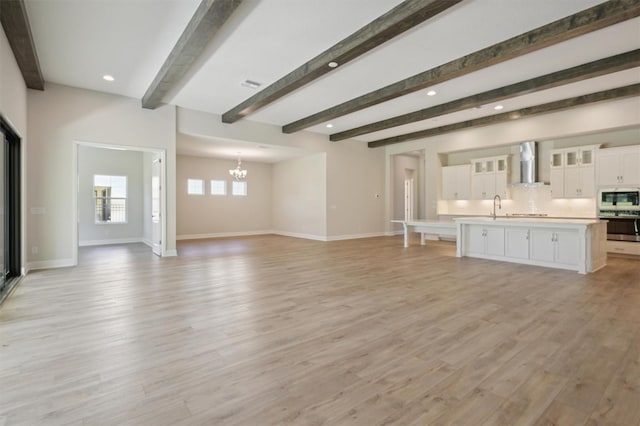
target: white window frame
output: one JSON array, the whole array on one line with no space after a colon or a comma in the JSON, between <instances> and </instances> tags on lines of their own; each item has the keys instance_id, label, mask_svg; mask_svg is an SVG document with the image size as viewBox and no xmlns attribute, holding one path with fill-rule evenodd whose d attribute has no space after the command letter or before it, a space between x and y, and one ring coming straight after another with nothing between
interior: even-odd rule
<instances>
[{"instance_id":1,"label":"white window frame","mask_svg":"<svg viewBox=\"0 0 640 426\"><path fill-rule=\"evenodd\" d=\"M227 181L225 180L219 180L213 179L211 180L210 181L210 195L217 196L226 196L227 194ZM214 193L214 189L215 189L217 183L222 183L222 193Z\"/></svg>"},{"instance_id":2,"label":"white window frame","mask_svg":"<svg viewBox=\"0 0 640 426\"><path fill-rule=\"evenodd\" d=\"M247 181L232 181L232 196L247 196L248 194L248 188ZM240 192L238 192L238 186L244 189Z\"/></svg>"},{"instance_id":3,"label":"white window frame","mask_svg":"<svg viewBox=\"0 0 640 426\"><path fill-rule=\"evenodd\" d=\"M187 195L196 195L196 196L205 194L205 182L203 179L189 178L187 180ZM191 192L191 183L193 182L200 182L201 186L201 192L195 193L197 192Z\"/></svg>"},{"instance_id":4,"label":"white window frame","mask_svg":"<svg viewBox=\"0 0 640 426\"><path fill-rule=\"evenodd\" d=\"M128 176L118 175L94 174L93 177L92 187L94 198L93 210L94 212L94 224L99 225L117 225L128 224ZM124 178L125 184L125 197L102 196L98 196L96 189L96 176L103 176L111 178L113 177L120 178ZM104 212L107 204L109 204L109 210L111 211L113 205L113 201L123 201L124 207L123 206L124 214L124 220L116 221L110 220L102 220L98 219L98 210L99 200L102 200L102 207L101 211Z\"/></svg>"}]
</instances>

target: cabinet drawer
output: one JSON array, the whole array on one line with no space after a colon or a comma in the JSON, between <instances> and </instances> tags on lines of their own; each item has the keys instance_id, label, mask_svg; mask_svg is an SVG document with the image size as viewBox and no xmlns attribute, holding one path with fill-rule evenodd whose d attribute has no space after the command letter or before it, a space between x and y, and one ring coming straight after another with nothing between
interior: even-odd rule
<instances>
[{"instance_id":1,"label":"cabinet drawer","mask_svg":"<svg viewBox=\"0 0 640 426\"><path fill-rule=\"evenodd\" d=\"M611 241L607 241L607 252L614 253L619 253L623 254L636 255L640 256L640 243L634 242Z\"/></svg>"}]
</instances>

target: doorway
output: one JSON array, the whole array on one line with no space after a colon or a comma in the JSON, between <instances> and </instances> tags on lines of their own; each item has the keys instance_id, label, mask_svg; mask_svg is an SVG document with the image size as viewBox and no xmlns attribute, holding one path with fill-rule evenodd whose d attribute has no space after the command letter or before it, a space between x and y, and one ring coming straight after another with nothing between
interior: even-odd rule
<instances>
[{"instance_id":1,"label":"doorway","mask_svg":"<svg viewBox=\"0 0 640 426\"><path fill-rule=\"evenodd\" d=\"M21 148L21 139L4 118L0 115L0 140L3 144L0 148L0 303L6 298L21 276Z\"/></svg>"},{"instance_id":2,"label":"doorway","mask_svg":"<svg viewBox=\"0 0 640 426\"><path fill-rule=\"evenodd\" d=\"M415 171L412 169L405 169L404 194L404 221L413 221L415 217L414 213L415 199L415 193L414 184L415 180L414 175Z\"/></svg>"},{"instance_id":3,"label":"doorway","mask_svg":"<svg viewBox=\"0 0 640 426\"><path fill-rule=\"evenodd\" d=\"M73 149L73 169L76 188L73 194L74 234L73 264L78 265L78 247L85 246L141 242L147 245L153 253L159 256L167 256L166 245L166 174L165 151L157 149L92 143L75 141ZM112 203L109 216L97 207L119 201L119 209L123 205L127 212L115 217ZM123 182L119 191L119 200L114 199L116 186L107 184L119 181ZM111 186L112 191L101 191L96 195L96 188L103 190L104 185ZM103 155L95 159L97 152ZM123 162L118 162L116 158L122 158ZM95 182L96 178L100 180L99 185ZM98 216L98 209L102 215Z\"/></svg>"}]
</instances>

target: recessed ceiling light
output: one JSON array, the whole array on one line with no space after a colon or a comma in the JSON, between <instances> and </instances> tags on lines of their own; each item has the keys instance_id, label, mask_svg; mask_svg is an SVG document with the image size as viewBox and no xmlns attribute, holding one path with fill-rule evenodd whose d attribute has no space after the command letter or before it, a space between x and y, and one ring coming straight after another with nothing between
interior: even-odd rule
<instances>
[{"instance_id":1,"label":"recessed ceiling light","mask_svg":"<svg viewBox=\"0 0 640 426\"><path fill-rule=\"evenodd\" d=\"M435 96L437 92L435 90L431 90L427 92L427 95L430 96Z\"/></svg>"},{"instance_id":2,"label":"recessed ceiling light","mask_svg":"<svg viewBox=\"0 0 640 426\"><path fill-rule=\"evenodd\" d=\"M247 79L247 80L244 81L240 83L241 86L246 87L253 89L256 89L260 87L261 85L261 83Z\"/></svg>"},{"instance_id":3,"label":"recessed ceiling light","mask_svg":"<svg viewBox=\"0 0 640 426\"><path fill-rule=\"evenodd\" d=\"M331 62L329 62L328 65L330 68L336 68L338 65L338 63L334 61Z\"/></svg>"},{"instance_id":4,"label":"recessed ceiling light","mask_svg":"<svg viewBox=\"0 0 640 426\"><path fill-rule=\"evenodd\" d=\"M329 123L325 125L327 126L325 127L329 128L333 128L333 124Z\"/></svg>"},{"instance_id":5,"label":"recessed ceiling light","mask_svg":"<svg viewBox=\"0 0 640 426\"><path fill-rule=\"evenodd\" d=\"M115 80L113 76L108 74L104 74L102 78L106 81L107 81L111 82Z\"/></svg>"},{"instance_id":6,"label":"recessed ceiling light","mask_svg":"<svg viewBox=\"0 0 640 426\"><path fill-rule=\"evenodd\" d=\"M505 107L502 105L496 105L495 107L494 105L494 110L501 110Z\"/></svg>"}]
</instances>

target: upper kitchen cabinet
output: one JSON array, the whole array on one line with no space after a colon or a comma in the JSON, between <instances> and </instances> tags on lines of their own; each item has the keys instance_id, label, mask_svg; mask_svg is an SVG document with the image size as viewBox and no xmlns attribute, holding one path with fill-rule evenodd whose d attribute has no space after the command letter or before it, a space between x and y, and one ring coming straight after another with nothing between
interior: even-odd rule
<instances>
[{"instance_id":1,"label":"upper kitchen cabinet","mask_svg":"<svg viewBox=\"0 0 640 426\"><path fill-rule=\"evenodd\" d=\"M595 158L599 145L585 146L552 150L550 160L550 170L551 192L553 198L590 198L595 196Z\"/></svg>"},{"instance_id":2,"label":"upper kitchen cabinet","mask_svg":"<svg viewBox=\"0 0 640 426\"><path fill-rule=\"evenodd\" d=\"M465 165L442 167L442 200L468 200L470 197L470 165Z\"/></svg>"},{"instance_id":3,"label":"upper kitchen cabinet","mask_svg":"<svg viewBox=\"0 0 640 426\"><path fill-rule=\"evenodd\" d=\"M623 186L640 186L640 145L629 146L603 149L598 151L597 178L597 182L599 186L610 186L614 187Z\"/></svg>"},{"instance_id":4,"label":"upper kitchen cabinet","mask_svg":"<svg viewBox=\"0 0 640 426\"><path fill-rule=\"evenodd\" d=\"M493 199L496 194L504 199L508 198L507 186L509 175L509 155L476 159L471 160L471 199Z\"/></svg>"}]
</instances>

